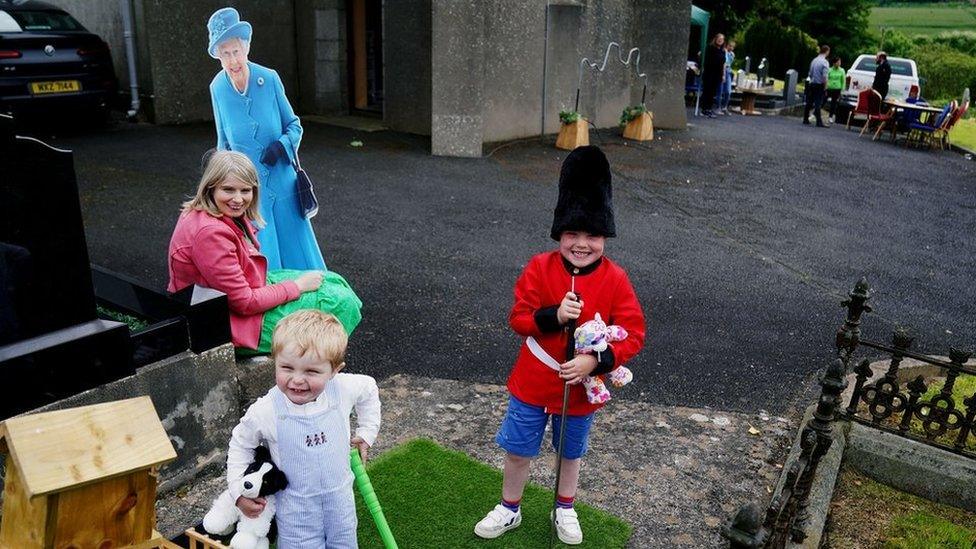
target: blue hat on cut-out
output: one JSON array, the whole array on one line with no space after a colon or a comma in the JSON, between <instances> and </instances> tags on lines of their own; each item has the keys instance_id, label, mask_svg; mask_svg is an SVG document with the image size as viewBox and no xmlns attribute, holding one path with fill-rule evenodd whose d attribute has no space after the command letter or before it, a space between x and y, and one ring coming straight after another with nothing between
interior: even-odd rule
<instances>
[{"instance_id":1,"label":"blue hat on cut-out","mask_svg":"<svg viewBox=\"0 0 976 549\"><path fill-rule=\"evenodd\" d=\"M240 20L240 16L237 10L230 7L226 7L218 10L211 15L207 25L209 37L208 53L212 58L219 59L219 56L216 51L219 44L229 39L235 38L239 38L245 41L250 41L252 32L252 28L249 23Z\"/></svg>"}]
</instances>

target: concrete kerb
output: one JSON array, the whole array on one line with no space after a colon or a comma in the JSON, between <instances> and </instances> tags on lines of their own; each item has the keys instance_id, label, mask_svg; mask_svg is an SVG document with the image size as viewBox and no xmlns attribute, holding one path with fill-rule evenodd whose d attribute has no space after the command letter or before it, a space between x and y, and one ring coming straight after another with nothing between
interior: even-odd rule
<instances>
[{"instance_id":1,"label":"concrete kerb","mask_svg":"<svg viewBox=\"0 0 976 549\"><path fill-rule=\"evenodd\" d=\"M843 422L833 422L831 432L832 443L828 451L821 459L812 481L808 503L808 520L804 529L807 538L801 543L788 542L786 548L814 549L819 548L826 522L830 503L832 499L835 485L844 456L847 424ZM800 457L800 441L804 428L812 418L817 405L811 405L805 412L791 449L783 465L783 471L770 501L778 497L782 492L786 479L786 473Z\"/></svg>"},{"instance_id":2,"label":"concrete kerb","mask_svg":"<svg viewBox=\"0 0 976 549\"><path fill-rule=\"evenodd\" d=\"M897 435L855 423L850 428L846 460L851 467L880 482L902 491L914 494L930 500L976 512L976 460L962 456Z\"/></svg>"},{"instance_id":3,"label":"concrete kerb","mask_svg":"<svg viewBox=\"0 0 976 549\"><path fill-rule=\"evenodd\" d=\"M937 502L976 511L976 460L949 452L905 437L853 423L850 427L848 437L848 451L844 461L858 471L886 485ZM929 378L944 375L943 368L907 358L901 363L897 377L901 384L918 376ZM877 379L888 369L889 360L881 360L870 364L873 374L871 379ZM852 373L848 378L848 388L842 395L842 406L846 407L850 400L856 375ZM967 365L976 365L976 360L970 360ZM943 360L947 357L933 357Z\"/></svg>"}]
</instances>

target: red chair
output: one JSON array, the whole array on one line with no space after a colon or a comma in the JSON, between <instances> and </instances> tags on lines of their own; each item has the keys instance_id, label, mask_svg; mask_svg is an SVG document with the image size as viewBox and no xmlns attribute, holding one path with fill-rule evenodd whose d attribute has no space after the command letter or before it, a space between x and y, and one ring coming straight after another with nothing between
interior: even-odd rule
<instances>
[{"instance_id":1,"label":"red chair","mask_svg":"<svg viewBox=\"0 0 976 549\"><path fill-rule=\"evenodd\" d=\"M967 101L957 108L942 129L935 131L940 139L940 145L943 149L947 147L951 148L951 144L949 134L951 130L958 121L962 119L968 110L971 102Z\"/></svg>"},{"instance_id":2,"label":"red chair","mask_svg":"<svg viewBox=\"0 0 976 549\"><path fill-rule=\"evenodd\" d=\"M850 125L855 115L868 115L868 108L869 98L871 97L874 90L870 89L865 89L858 93L858 99L855 108L850 112L847 123L846 129L850 130Z\"/></svg>"},{"instance_id":3,"label":"red chair","mask_svg":"<svg viewBox=\"0 0 976 549\"><path fill-rule=\"evenodd\" d=\"M859 134L859 137L865 133L865 131L869 131L871 123L876 121L882 127L893 119L891 112L884 113L881 111L882 105L882 97L876 90L870 89L868 97L867 114L868 118ZM875 134L875 139L877 138L877 134Z\"/></svg>"}]
</instances>

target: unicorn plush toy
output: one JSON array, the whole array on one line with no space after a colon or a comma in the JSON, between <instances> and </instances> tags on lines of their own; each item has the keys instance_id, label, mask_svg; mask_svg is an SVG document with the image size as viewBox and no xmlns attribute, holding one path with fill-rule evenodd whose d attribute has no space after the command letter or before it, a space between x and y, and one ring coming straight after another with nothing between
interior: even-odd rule
<instances>
[{"instance_id":1,"label":"unicorn plush toy","mask_svg":"<svg viewBox=\"0 0 976 549\"><path fill-rule=\"evenodd\" d=\"M574 333L576 354L595 353L599 361L599 353L606 351L609 343L620 341L626 338L628 334L624 328L616 325L607 325L602 319L600 314L596 313L595 318L579 326ZM588 376L583 379L588 401L592 403L606 403L611 397L602 376ZM615 387L621 387L633 380L633 374L628 368L621 366L611 371L607 376Z\"/></svg>"}]
</instances>

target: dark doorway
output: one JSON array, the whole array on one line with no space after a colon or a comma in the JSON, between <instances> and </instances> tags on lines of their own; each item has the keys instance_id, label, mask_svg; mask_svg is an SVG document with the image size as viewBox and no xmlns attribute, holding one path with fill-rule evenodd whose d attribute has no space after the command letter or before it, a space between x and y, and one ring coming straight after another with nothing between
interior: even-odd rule
<instances>
[{"instance_id":1,"label":"dark doorway","mask_svg":"<svg viewBox=\"0 0 976 549\"><path fill-rule=\"evenodd\" d=\"M348 53L350 110L354 113L363 112L382 114L383 108L382 0L347 0L348 28Z\"/></svg>"}]
</instances>

